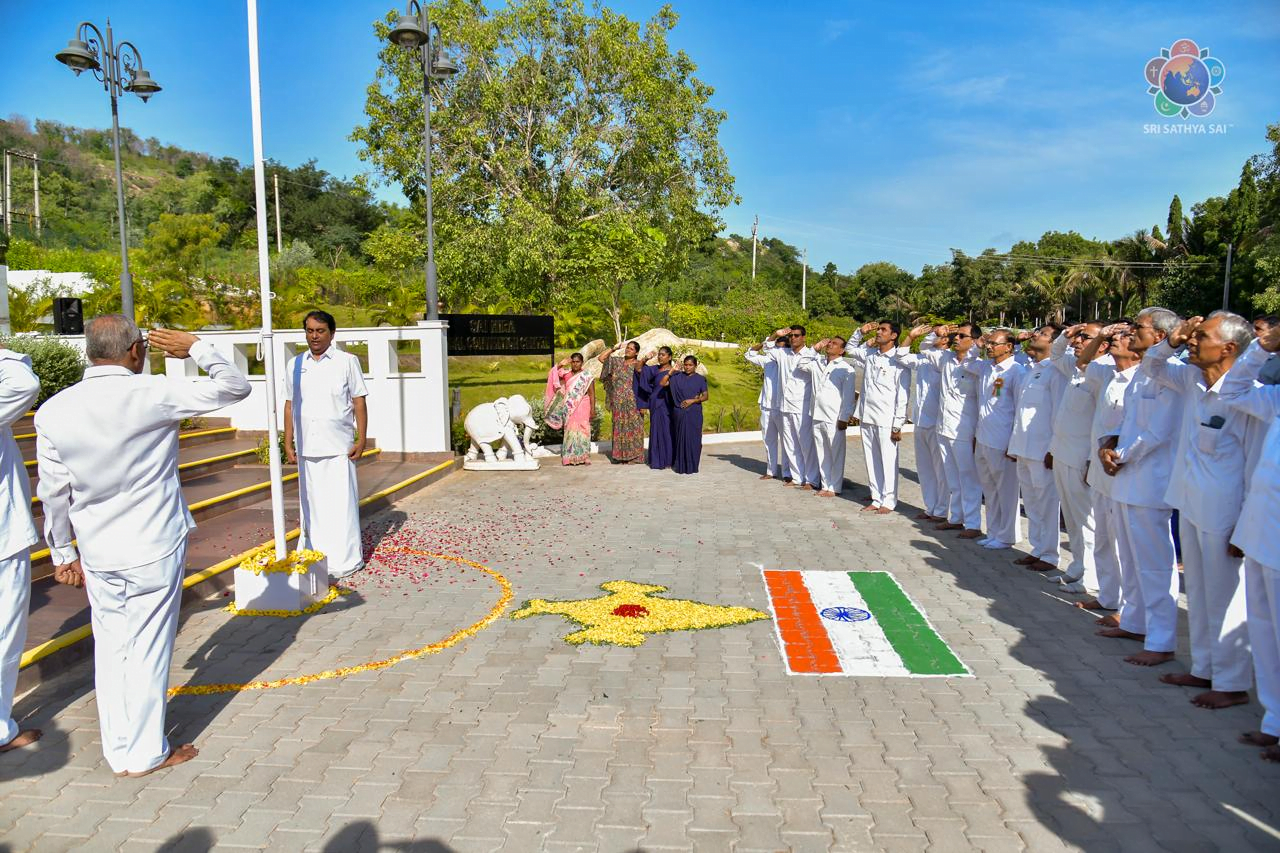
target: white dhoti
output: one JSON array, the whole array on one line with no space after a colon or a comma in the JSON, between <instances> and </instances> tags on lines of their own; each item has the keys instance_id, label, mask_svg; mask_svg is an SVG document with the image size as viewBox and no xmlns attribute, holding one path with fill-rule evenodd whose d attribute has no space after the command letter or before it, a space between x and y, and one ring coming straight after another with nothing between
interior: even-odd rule
<instances>
[{"instance_id":1,"label":"white dhoti","mask_svg":"<svg viewBox=\"0 0 1280 853\"><path fill-rule=\"evenodd\" d=\"M1246 556L1244 568L1246 586L1247 624L1251 644L1258 699L1264 710L1260 731L1280 738L1280 569L1263 564Z\"/></svg>"},{"instance_id":2,"label":"white dhoti","mask_svg":"<svg viewBox=\"0 0 1280 853\"><path fill-rule=\"evenodd\" d=\"M948 498L946 486L946 476L941 457L936 428L914 426L913 431L913 439L918 479L922 494L923 509L930 515L937 517L946 517Z\"/></svg>"},{"instance_id":3,"label":"white dhoti","mask_svg":"<svg viewBox=\"0 0 1280 853\"><path fill-rule=\"evenodd\" d=\"M840 494L842 488L844 476L847 431L837 429L835 423L814 421L813 426L814 445L817 464L819 470L820 488Z\"/></svg>"},{"instance_id":4,"label":"white dhoti","mask_svg":"<svg viewBox=\"0 0 1280 853\"><path fill-rule=\"evenodd\" d=\"M975 455L978 474L987 509L987 537L1008 546L1018 542L1018 484L1016 463L1007 457L1005 451L978 443Z\"/></svg>"},{"instance_id":5,"label":"white dhoti","mask_svg":"<svg viewBox=\"0 0 1280 853\"><path fill-rule=\"evenodd\" d=\"M300 477L300 499L302 510L302 536L300 547L314 549L326 555L329 577L340 578L357 570L363 565L360 530L358 485L355 465L346 455L321 457L299 457Z\"/></svg>"},{"instance_id":6,"label":"white dhoti","mask_svg":"<svg viewBox=\"0 0 1280 853\"><path fill-rule=\"evenodd\" d=\"M1098 581L1094 558L1094 535L1095 529L1091 490L1085 481L1085 470L1065 464L1055 458L1053 472L1055 485L1060 501L1071 553L1071 561L1063 571L1069 581L1081 581L1087 589L1098 589Z\"/></svg>"},{"instance_id":7,"label":"white dhoti","mask_svg":"<svg viewBox=\"0 0 1280 853\"><path fill-rule=\"evenodd\" d=\"M113 772L143 773L166 761L170 751L165 732L165 718L170 667L178 620L187 545L185 539L173 553L152 563L121 570L84 565L85 587L90 600L95 662L95 686L104 755Z\"/></svg>"},{"instance_id":8,"label":"white dhoti","mask_svg":"<svg viewBox=\"0 0 1280 853\"><path fill-rule=\"evenodd\" d=\"M1109 495L1090 487L1094 524L1094 539L1093 556L1097 579L1097 600L1104 609L1120 610L1124 599L1122 591L1122 574L1119 558L1119 547L1116 532L1118 522L1114 500Z\"/></svg>"},{"instance_id":9,"label":"white dhoti","mask_svg":"<svg viewBox=\"0 0 1280 853\"><path fill-rule=\"evenodd\" d=\"M865 464L867 471L873 507L885 507L893 510L896 506L898 483L898 446L890 438L892 431L889 427L869 426L863 423L860 428Z\"/></svg>"},{"instance_id":10,"label":"white dhoti","mask_svg":"<svg viewBox=\"0 0 1280 853\"><path fill-rule=\"evenodd\" d=\"M949 522L963 525L966 529L981 530L981 515L982 491L975 460L972 437L952 438L941 437L937 443L946 474L946 481L949 493L947 518Z\"/></svg>"},{"instance_id":11,"label":"white dhoti","mask_svg":"<svg viewBox=\"0 0 1280 853\"><path fill-rule=\"evenodd\" d=\"M1146 635L1144 649L1155 652L1174 652L1176 648L1178 577L1170 522L1171 510L1131 505L1116 501L1114 505L1117 538L1121 570L1123 603L1120 613L1120 626L1123 630Z\"/></svg>"},{"instance_id":12,"label":"white dhoti","mask_svg":"<svg viewBox=\"0 0 1280 853\"><path fill-rule=\"evenodd\" d=\"M31 587L31 566L28 548L24 548L20 551L0 560L0 746L10 742L20 731L12 717L12 709L21 658L26 641Z\"/></svg>"},{"instance_id":13,"label":"white dhoti","mask_svg":"<svg viewBox=\"0 0 1280 853\"><path fill-rule=\"evenodd\" d=\"M1230 692L1247 691L1251 685L1253 668L1246 619L1245 589L1242 559L1228 555L1230 531L1218 533L1199 529L1181 513L1179 523L1188 610L1189 631L1192 661L1191 675L1211 681L1214 690Z\"/></svg>"},{"instance_id":14,"label":"white dhoti","mask_svg":"<svg viewBox=\"0 0 1280 853\"><path fill-rule=\"evenodd\" d=\"M1044 562L1057 566L1059 558L1059 527L1060 504L1052 470L1045 467L1043 460L1030 459L1019 457L1017 461L1017 476L1023 504L1028 518L1028 539L1031 554Z\"/></svg>"},{"instance_id":15,"label":"white dhoti","mask_svg":"<svg viewBox=\"0 0 1280 853\"><path fill-rule=\"evenodd\" d=\"M781 413L773 409L762 408L760 421L765 453L766 471L769 475L780 478L784 476L787 468L785 457L781 452L780 439Z\"/></svg>"}]
</instances>

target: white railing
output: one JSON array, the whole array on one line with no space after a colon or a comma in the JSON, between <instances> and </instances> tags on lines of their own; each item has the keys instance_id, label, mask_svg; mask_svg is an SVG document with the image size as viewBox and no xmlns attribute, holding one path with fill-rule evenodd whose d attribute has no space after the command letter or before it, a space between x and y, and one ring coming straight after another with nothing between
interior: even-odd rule
<instances>
[{"instance_id":1,"label":"white railing","mask_svg":"<svg viewBox=\"0 0 1280 853\"><path fill-rule=\"evenodd\" d=\"M338 346L361 356L368 390L368 433L381 449L394 452L437 452L449 450L448 371L445 321L421 321L417 326L338 329L335 338ZM214 345L248 375L253 390L247 399L209 414L215 417L227 417L237 429L266 431L265 375L251 373L251 365L259 361L260 333L255 330L202 331L197 334ZM278 376L286 376L287 360L306 349L304 332L299 329L276 329L273 335ZM192 359L165 359L165 373L170 376L194 378L201 374ZM62 340L84 351L84 336L63 336ZM277 415L278 427L283 427L283 403Z\"/></svg>"}]
</instances>

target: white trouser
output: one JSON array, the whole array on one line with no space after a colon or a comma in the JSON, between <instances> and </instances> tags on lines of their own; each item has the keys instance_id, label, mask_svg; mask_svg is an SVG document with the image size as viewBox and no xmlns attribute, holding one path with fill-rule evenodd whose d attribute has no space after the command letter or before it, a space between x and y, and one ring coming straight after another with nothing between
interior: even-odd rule
<instances>
[{"instance_id":1,"label":"white trouser","mask_svg":"<svg viewBox=\"0 0 1280 853\"><path fill-rule=\"evenodd\" d=\"M1258 698L1264 710L1260 731L1280 738L1280 569L1266 565L1246 556L1244 567L1246 587L1247 623L1252 652Z\"/></svg>"},{"instance_id":2,"label":"white trouser","mask_svg":"<svg viewBox=\"0 0 1280 853\"><path fill-rule=\"evenodd\" d=\"M835 423L814 421L812 429L821 489L840 493L843 485L845 463L847 431L837 429Z\"/></svg>"},{"instance_id":3,"label":"white trouser","mask_svg":"<svg viewBox=\"0 0 1280 853\"><path fill-rule=\"evenodd\" d=\"M1245 586L1243 580L1243 561L1228 554L1230 531L1218 533L1199 529L1181 513L1179 523L1186 590L1192 663L1191 675L1211 681L1214 690L1231 692L1248 690L1252 682L1252 660L1246 625Z\"/></svg>"},{"instance_id":4,"label":"white trouser","mask_svg":"<svg viewBox=\"0 0 1280 853\"><path fill-rule=\"evenodd\" d=\"M1005 451L978 443L975 455L978 474L987 509L987 536L1009 546L1018 541L1018 488L1016 463L1007 457Z\"/></svg>"},{"instance_id":5,"label":"white trouser","mask_svg":"<svg viewBox=\"0 0 1280 853\"><path fill-rule=\"evenodd\" d=\"M1038 460L1019 457L1017 461L1017 475L1023 503L1028 519L1028 540L1032 555L1045 562L1056 566L1059 559L1059 525L1060 503L1052 471L1044 466L1043 458Z\"/></svg>"},{"instance_id":6,"label":"white trouser","mask_svg":"<svg viewBox=\"0 0 1280 853\"><path fill-rule=\"evenodd\" d=\"M355 464L345 455L321 457L299 457L301 486L300 493L303 532L299 547L315 549L327 556L328 572L331 578L339 578L356 570L363 564L361 546L358 490Z\"/></svg>"},{"instance_id":7,"label":"white trouser","mask_svg":"<svg viewBox=\"0 0 1280 853\"><path fill-rule=\"evenodd\" d=\"M1109 495L1090 486L1093 510L1094 530L1093 557L1097 580L1097 600L1104 609L1119 610L1124 600L1122 592L1122 573L1120 568L1118 539L1116 535L1117 519L1115 503Z\"/></svg>"},{"instance_id":8,"label":"white trouser","mask_svg":"<svg viewBox=\"0 0 1280 853\"><path fill-rule=\"evenodd\" d=\"M941 457L946 473L945 478L949 492L948 522L963 525L966 529L981 530L981 513L982 491L975 460L972 437L954 438L941 437L938 442Z\"/></svg>"},{"instance_id":9,"label":"white trouser","mask_svg":"<svg viewBox=\"0 0 1280 853\"><path fill-rule=\"evenodd\" d=\"M166 703L170 666L177 627L187 546L185 539L173 553L153 563L120 570L84 565L85 587L90 601L95 661L95 686L104 755L113 772L141 773L162 764L169 754L165 723Z\"/></svg>"},{"instance_id":10,"label":"white trouser","mask_svg":"<svg viewBox=\"0 0 1280 853\"><path fill-rule=\"evenodd\" d=\"M780 437L781 413L774 409L762 408L760 421L765 453L766 472L772 476L779 477L785 476L786 466L785 457L780 454Z\"/></svg>"},{"instance_id":11,"label":"white trouser","mask_svg":"<svg viewBox=\"0 0 1280 853\"><path fill-rule=\"evenodd\" d=\"M888 427L870 426L864 423L860 427L864 458L871 494L873 507L896 508L899 469L898 464L898 445L891 440L892 429Z\"/></svg>"},{"instance_id":12,"label":"white trouser","mask_svg":"<svg viewBox=\"0 0 1280 853\"><path fill-rule=\"evenodd\" d=\"M0 560L0 745L6 744L18 734L19 728L11 716L21 657L26 643L31 583L31 566L28 548Z\"/></svg>"},{"instance_id":13,"label":"white trouser","mask_svg":"<svg viewBox=\"0 0 1280 853\"><path fill-rule=\"evenodd\" d=\"M1120 612L1120 626L1123 630L1146 635L1144 649L1155 652L1174 652L1176 648L1178 577L1170 522L1171 510L1137 506L1115 501L1114 508L1124 602Z\"/></svg>"},{"instance_id":14,"label":"white trouser","mask_svg":"<svg viewBox=\"0 0 1280 853\"><path fill-rule=\"evenodd\" d=\"M946 477L940 454L935 427L921 427L917 425L913 430L913 437L917 475L922 494L923 509L927 514L937 517L944 517L947 512L947 500Z\"/></svg>"},{"instance_id":15,"label":"white trouser","mask_svg":"<svg viewBox=\"0 0 1280 853\"><path fill-rule=\"evenodd\" d=\"M1053 472L1055 486L1060 499L1062 514L1066 527L1071 555L1071 561L1064 570L1068 580L1082 581L1088 589L1097 589L1098 581L1093 552L1094 548L1094 521L1091 490L1085 481L1085 470L1061 462L1055 458Z\"/></svg>"},{"instance_id":16,"label":"white trouser","mask_svg":"<svg viewBox=\"0 0 1280 853\"><path fill-rule=\"evenodd\" d=\"M781 432L783 453L786 458L788 469L788 474L797 485L808 484L816 485L819 478L815 453L812 420L810 416L797 413L782 413L783 423Z\"/></svg>"}]
</instances>

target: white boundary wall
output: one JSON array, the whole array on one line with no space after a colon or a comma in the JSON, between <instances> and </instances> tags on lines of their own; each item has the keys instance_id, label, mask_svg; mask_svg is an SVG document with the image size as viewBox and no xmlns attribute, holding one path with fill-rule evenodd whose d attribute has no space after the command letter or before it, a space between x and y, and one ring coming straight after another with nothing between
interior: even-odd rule
<instances>
[{"instance_id":1,"label":"white boundary wall","mask_svg":"<svg viewBox=\"0 0 1280 853\"><path fill-rule=\"evenodd\" d=\"M363 374L368 388L368 432L379 448L394 452L439 452L449 450L447 324L443 321L421 321L416 327L341 328L334 337L339 347L348 342L368 345L368 370ZM266 431L265 375L249 375L252 391L247 399L209 414L214 417L227 417L237 429ZM201 339L209 341L247 374L250 363L257 360L261 335L255 330L197 332ZM307 348L302 329L274 330L277 371L284 382L288 359ZM416 342L421 357L420 370L402 373L397 357L396 343L402 341ZM165 371L168 376L200 377L194 361L165 358ZM62 340L84 351L84 336L63 336ZM283 427L283 396L278 394L282 411L277 413L278 426Z\"/></svg>"}]
</instances>

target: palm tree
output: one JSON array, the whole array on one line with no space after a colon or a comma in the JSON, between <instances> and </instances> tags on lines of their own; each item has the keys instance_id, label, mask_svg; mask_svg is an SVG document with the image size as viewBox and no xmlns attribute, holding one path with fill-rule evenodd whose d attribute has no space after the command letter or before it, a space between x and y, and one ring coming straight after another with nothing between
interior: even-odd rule
<instances>
[{"instance_id":1,"label":"palm tree","mask_svg":"<svg viewBox=\"0 0 1280 853\"><path fill-rule=\"evenodd\" d=\"M12 331L34 331L39 320L52 310L52 299L43 289L33 285L30 289L12 288L8 293L10 324Z\"/></svg>"},{"instance_id":2,"label":"palm tree","mask_svg":"<svg viewBox=\"0 0 1280 853\"><path fill-rule=\"evenodd\" d=\"M374 311L372 319L374 325L406 326L414 323L423 315L426 305L424 292L416 281L412 283L401 281L389 291L386 305Z\"/></svg>"},{"instance_id":3,"label":"palm tree","mask_svg":"<svg viewBox=\"0 0 1280 853\"><path fill-rule=\"evenodd\" d=\"M1068 304L1072 286L1061 272L1045 270L1040 270L1033 276L1030 284L1047 302L1058 323L1064 322L1066 308Z\"/></svg>"},{"instance_id":4,"label":"palm tree","mask_svg":"<svg viewBox=\"0 0 1280 853\"><path fill-rule=\"evenodd\" d=\"M1096 296L1101 284L1096 267L1086 264L1070 266L1064 276L1064 284L1068 293L1076 296L1078 303L1078 313L1077 320L1084 320L1083 302L1085 296ZM1058 316L1058 323L1065 323L1065 311Z\"/></svg>"}]
</instances>

